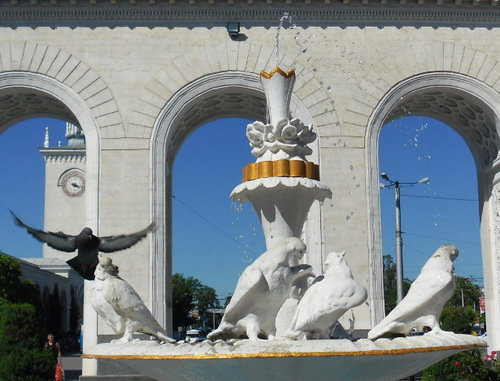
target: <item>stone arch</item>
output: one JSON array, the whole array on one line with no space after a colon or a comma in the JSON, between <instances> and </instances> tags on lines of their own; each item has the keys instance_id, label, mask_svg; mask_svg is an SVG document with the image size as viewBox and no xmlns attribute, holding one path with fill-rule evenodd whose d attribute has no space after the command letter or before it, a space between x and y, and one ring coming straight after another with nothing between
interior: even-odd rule
<instances>
[{"instance_id":1,"label":"stone arch","mask_svg":"<svg viewBox=\"0 0 500 381\"><path fill-rule=\"evenodd\" d=\"M20 42L6 41L0 44L0 74L11 73L13 82L9 87L14 87L16 77L23 78L31 76L33 86L37 81L42 89L45 83L58 83L57 87L65 89L67 98L55 98L63 103L76 99L86 108L89 115L93 120L93 125L98 125L100 129L100 136L102 139L126 136L122 119L112 92L103 79L85 63L70 53L56 47L28 41ZM25 92L20 92L15 99L18 104L26 108L31 105L30 98L26 96ZM9 125L15 123L17 115L13 115L3 122ZM59 110L57 115L67 117L71 120L71 112ZM46 99L38 94L38 99L51 103L50 97ZM86 134L89 128L84 125L78 117ZM34 115L46 115L48 114L38 111ZM107 134L109 130L113 130L113 136ZM121 131L116 127L121 125ZM116 130L120 131L117 136ZM71 109L70 104L66 105Z\"/></svg>"},{"instance_id":2,"label":"stone arch","mask_svg":"<svg viewBox=\"0 0 500 381\"><path fill-rule=\"evenodd\" d=\"M151 141L152 181L152 218L158 226L154 235L151 256L152 280L151 284L152 308L157 319L167 327L171 327L171 282L172 262L171 231L172 227L171 216L172 212L171 197L172 190L171 177L173 161L182 143L192 131L204 123L223 117L239 116L255 120L262 120L266 110L265 99L259 77L256 73L236 71L224 71L205 75L190 82L174 94L160 113L156 122ZM291 105L292 115L299 118L306 123L314 124L315 120L298 97L293 94ZM318 204L315 217L311 221L321 217ZM316 147L312 150L318 155L320 143L316 142ZM316 245L321 257L321 238Z\"/></svg>"},{"instance_id":3,"label":"stone arch","mask_svg":"<svg viewBox=\"0 0 500 381\"><path fill-rule=\"evenodd\" d=\"M403 80L390 89L380 101L370 117L366 138L367 145L368 179L368 207L372 212L370 216L370 248L372 246L371 265L374 269L373 274L382 274L382 266L379 193L378 139L381 129L388 122L409 114L428 116L444 122L461 135L468 146L475 160L478 176L479 192L479 201L482 211L480 216L483 267L490 270L488 275L485 270L485 282L487 299L491 307L488 313L489 329L493 328L493 337L489 337L490 345L497 346L500 339L497 328L500 324L500 314L497 309L500 299L500 280L497 273L500 266L499 231L499 221L494 221L500 209L498 198L494 193L498 192L497 179L500 169L497 165L500 146L500 97L497 91L487 84L469 76L458 73L438 71L419 74ZM381 293L382 280L372 279Z\"/></svg>"},{"instance_id":4,"label":"stone arch","mask_svg":"<svg viewBox=\"0 0 500 381\"><path fill-rule=\"evenodd\" d=\"M13 71L0 72L0 128L6 128L19 121L30 117L47 116L65 119L80 124L86 136L87 162L87 171L86 212L88 224L98 229L98 191L100 139L97 123L85 101L62 83L50 77L37 73ZM9 110L15 110L15 112L9 114Z\"/></svg>"},{"instance_id":5,"label":"stone arch","mask_svg":"<svg viewBox=\"0 0 500 381\"><path fill-rule=\"evenodd\" d=\"M372 269L370 283L370 299L382 301L383 287L381 280L375 275L382 273L382 265L380 235L380 222L378 198L378 136L379 130L372 125L379 117L375 116L383 105L384 101L394 88L412 78L418 82L422 75L429 78L440 73L454 73L458 75L447 79L453 83L453 78L460 79L465 92L475 93L474 87L479 86L493 97L500 89L500 62L489 54L477 49L472 49L452 41L446 42L435 41L425 45L409 42L404 52L400 50L386 54L384 59L369 68L355 90L347 106L344 119L340 129L342 135L364 138L367 158L367 194L369 245L371 256L370 265ZM383 304L377 302L372 304L372 324L375 324L384 317ZM405 111L401 106L399 113L395 108L392 115L387 114L386 122L401 116ZM449 120L442 114L433 110L432 117L442 115L441 120ZM432 116L421 109L417 111L422 115ZM392 99L393 103L388 107L393 107L397 99ZM475 153L476 162L481 154ZM425 102L417 101L422 108ZM447 83L449 90L454 84ZM491 146L489 150L494 151L495 147Z\"/></svg>"},{"instance_id":6,"label":"stone arch","mask_svg":"<svg viewBox=\"0 0 500 381\"><path fill-rule=\"evenodd\" d=\"M274 67L274 47L252 44L243 42L237 43L231 43L207 44L197 49L193 49L171 61L166 68L156 73L145 85L144 91L140 94L131 116L129 127L129 135L139 137L151 137L153 133L153 127L164 107L175 94L190 83L210 74L228 71L258 73L262 70L271 71ZM294 91L295 96L300 99L300 103L295 102L295 107L302 105L309 109L310 120L304 120L305 124L314 122L321 137L329 136L331 127L339 124L330 94L311 72L295 60L295 56L285 55L277 65L287 70L294 67L297 75Z\"/></svg>"},{"instance_id":7,"label":"stone arch","mask_svg":"<svg viewBox=\"0 0 500 381\"><path fill-rule=\"evenodd\" d=\"M413 77L422 73L441 72L455 72L471 78L475 78L478 82L490 87L493 91L500 92L500 62L490 55L482 51L465 47L455 42L440 42L434 41L427 45L409 43L405 51L399 51L393 54L389 51L385 58L369 69L355 91L346 111L343 128L343 132L352 135L365 136L367 126L373 110L377 107L379 102L390 90L394 86L407 78ZM398 57L397 61L392 57Z\"/></svg>"},{"instance_id":8,"label":"stone arch","mask_svg":"<svg viewBox=\"0 0 500 381\"><path fill-rule=\"evenodd\" d=\"M86 224L99 233L99 187L100 165L100 146L102 138L113 138L108 132L107 126L121 125L121 119L110 91L98 75L72 56L58 49L37 44L26 43L22 46L6 42L0 48L0 130L28 117L47 116L59 118L74 122L81 126L86 136L86 190L85 195L86 213ZM85 309L86 332L90 338L86 344L91 345L93 339L97 340L97 315L89 309ZM86 283L85 289L90 292L91 286Z\"/></svg>"}]
</instances>

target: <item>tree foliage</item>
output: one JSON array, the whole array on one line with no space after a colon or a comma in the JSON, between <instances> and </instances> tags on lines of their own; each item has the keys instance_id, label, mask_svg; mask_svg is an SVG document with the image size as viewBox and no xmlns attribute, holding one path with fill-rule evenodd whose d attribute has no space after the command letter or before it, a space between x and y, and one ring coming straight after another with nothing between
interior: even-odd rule
<instances>
[{"instance_id":1,"label":"tree foliage","mask_svg":"<svg viewBox=\"0 0 500 381\"><path fill-rule=\"evenodd\" d=\"M33 305L25 303L11 303L4 300L0 304L0 379L7 381L21 380L34 381L51 380L54 376L54 362L52 353L43 351L43 338L39 316Z\"/></svg>"},{"instance_id":2,"label":"tree foliage","mask_svg":"<svg viewBox=\"0 0 500 381\"><path fill-rule=\"evenodd\" d=\"M27 282L20 279L21 273L20 262L0 252L0 380L7 381L16 380L37 381L54 379L54 371L53 354L43 351L43 344L44 336L40 317L41 303L37 285L31 282Z\"/></svg>"},{"instance_id":3,"label":"tree foliage","mask_svg":"<svg viewBox=\"0 0 500 381\"><path fill-rule=\"evenodd\" d=\"M80 328L81 319L82 315L82 309L83 301L79 304L77 300L76 293L76 288L72 286L71 291L70 313L69 318L69 332L74 335L77 333Z\"/></svg>"},{"instance_id":4,"label":"tree foliage","mask_svg":"<svg viewBox=\"0 0 500 381\"><path fill-rule=\"evenodd\" d=\"M471 351L463 352L454 355L426 369L423 376L423 381L454 381L458 380L479 381L486 381L491 379L488 370L483 361L481 352L477 349Z\"/></svg>"},{"instance_id":5,"label":"tree foliage","mask_svg":"<svg viewBox=\"0 0 500 381\"><path fill-rule=\"evenodd\" d=\"M386 315L396 307L397 303L397 286L396 265L391 255L384 255L383 258L384 291L385 311ZM403 279L403 294L406 295L412 283L407 279Z\"/></svg>"},{"instance_id":6,"label":"tree foliage","mask_svg":"<svg viewBox=\"0 0 500 381\"><path fill-rule=\"evenodd\" d=\"M56 334L56 336L60 334L60 329L62 325L62 320L61 313L62 307L60 298L59 293L58 285L56 284L53 291L49 297L48 304L45 309L46 327L47 331Z\"/></svg>"},{"instance_id":7,"label":"tree foliage","mask_svg":"<svg viewBox=\"0 0 500 381\"><path fill-rule=\"evenodd\" d=\"M41 307L41 303L39 295L38 285L30 281L24 281L20 280L21 272L20 262L9 256L0 252L0 298L3 298L13 303L29 303L35 306L39 311Z\"/></svg>"},{"instance_id":8,"label":"tree foliage","mask_svg":"<svg viewBox=\"0 0 500 381\"><path fill-rule=\"evenodd\" d=\"M450 304L446 304L442 312L440 320L440 325L443 330L450 331L459 334L470 334L478 316L477 312L473 310L473 308L469 306L465 307L458 306L454 306Z\"/></svg>"},{"instance_id":9,"label":"tree foliage","mask_svg":"<svg viewBox=\"0 0 500 381\"><path fill-rule=\"evenodd\" d=\"M214 289L204 285L197 279L193 277L187 277L177 273L173 275L172 282L173 314L173 321L174 331L178 327L186 327L196 323L196 318L192 316L192 311L196 309L198 312L199 318L202 322L205 317L212 317L205 311L209 308L218 307L218 301L216 293Z\"/></svg>"},{"instance_id":10,"label":"tree foliage","mask_svg":"<svg viewBox=\"0 0 500 381\"><path fill-rule=\"evenodd\" d=\"M469 306L474 309L474 306L478 306L479 300L482 294L481 287L473 283L468 279L464 277L459 276L455 276L455 292L448 302L448 305L455 306Z\"/></svg>"}]
</instances>

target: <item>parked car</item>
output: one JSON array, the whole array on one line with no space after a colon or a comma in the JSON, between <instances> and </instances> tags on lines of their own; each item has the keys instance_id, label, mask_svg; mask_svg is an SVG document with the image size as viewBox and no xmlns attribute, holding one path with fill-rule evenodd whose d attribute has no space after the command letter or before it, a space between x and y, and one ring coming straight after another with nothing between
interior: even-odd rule
<instances>
[{"instance_id":1,"label":"parked car","mask_svg":"<svg viewBox=\"0 0 500 381\"><path fill-rule=\"evenodd\" d=\"M185 340L188 343L194 343L203 341L207 339L207 335L211 332L211 329L203 327L199 327L201 328L187 330Z\"/></svg>"}]
</instances>

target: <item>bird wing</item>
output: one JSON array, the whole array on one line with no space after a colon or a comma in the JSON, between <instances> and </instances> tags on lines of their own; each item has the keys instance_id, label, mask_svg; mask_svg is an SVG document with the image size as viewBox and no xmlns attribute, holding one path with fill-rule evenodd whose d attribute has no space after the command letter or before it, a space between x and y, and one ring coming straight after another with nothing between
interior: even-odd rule
<instances>
[{"instance_id":1,"label":"bird wing","mask_svg":"<svg viewBox=\"0 0 500 381\"><path fill-rule=\"evenodd\" d=\"M300 302L298 308L297 319L295 325L298 329L318 320L325 315L329 315L332 319L332 325L345 311L351 307L350 300L354 293L354 289L350 284L349 287L339 288L340 285L323 280L310 286L310 287ZM332 316L338 313L338 316Z\"/></svg>"},{"instance_id":2,"label":"bird wing","mask_svg":"<svg viewBox=\"0 0 500 381\"><path fill-rule=\"evenodd\" d=\"M130 284L121 278L116 276L108 279L105 282L106 291L103 296L106 301L113 306L116 311L122 314L131 314L135 309L137 311L146 309L146 306L140 297Z\"/></svg>"},{"instance_id":3,"label":"bird wing","mask_svg":"<svg viewBox=\"0 0 500 381\"><path fill-rule=\"evenodd\" d=\"M422 314L429 314L428 307L440 302L438 294L450 285L453 280L452 275L445 271L427 271L420 274L412 284L406 296L384 320L395 321L404 321L416 319Z\"/></svg>"},{"instance_id":4,"label":"bird wing","mask_svg":"<svg viewBox=\"0 0 500 381\"><path fill-rule=\"evenodd\" d=\"M130 248L138 242L148 234L154 227L154 223L151 223L149 226L142 230L131 234L127 234L112 236L99 237L100 240L99 251L109 253Z\"/></svg>"},{"instance_id":5,"label":"bird wing","mask_svg":"<svg viewBox=\"0 0 500 381\"><path fill-rule=\"evenodd\" d=\"M26 229L31 235L40 241L46 243L51 247L58 250L66 252L72 252L77 249L76 242L76 236L67 235L61 232L53 233L55 232L47 232L33 228L27 225L21 220L11 211L10 212L14 219L15 223L19 226Z\"/></svg>"},{"instance_id":6,"label":"bird wing","mask_svg":"<svg viewBox=\"0 0 500 381\"><path fill-rule=\"evenodd\" d=\"M246 269L240 277L237 284L235 291L226 309L225 316L230 319L235 315L239 315L241 308L245 309L249 303L256 303L256 296L261 292L268 291L269 287L265 278L259 268L255 267L251 267Z\"/></svg>"}]
</instances>

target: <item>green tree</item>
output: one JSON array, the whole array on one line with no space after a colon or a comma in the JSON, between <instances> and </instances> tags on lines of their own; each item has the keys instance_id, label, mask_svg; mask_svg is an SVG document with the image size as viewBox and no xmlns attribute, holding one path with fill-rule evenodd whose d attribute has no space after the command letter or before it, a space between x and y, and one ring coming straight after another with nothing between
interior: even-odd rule
<instances>
[{"instance_id":1,"label":"green tree","mask_svg":"<svg viewBox=\"0 0 500 381\"><path fill-rule=\"evenodd\" d=\"M69 328L69 333L75 336L80 327L82 314L82 310L81 306L83 303L78 304L76 294L76 287L71 287L71 300L70 305Z\"/></svg>"},{"instance_id":2,"label":"green tree","mask_svg":"<svg viewBox=\"0 0 500 381\"><path fill-rule=\"evenodd\" d=\"M0 380L5 381L17 380L38 381L54 379L54 366L52 354L43 351L44 336L40 317L41 303L37 285L29 281L20 280L21 272L20 262L7 255L0 253Z\"/></svg>"},{"instance_id":3,"label":"green tree","mask_svg":"<svg viewBox=\"0 0 500 381\"><path fill-rule=\"evenodd\" d=\"M60 328L62 324L62 309L59 292L58 285L56 284L52 293L50 294L47 308L45 309L46 321L46 325L47 331L53 333L57 336L61 333Z\"/></svg>"},{"instance_id":4,"label":"green tree","mask_svg":"<svg viewBox=\"0 0 500 381\"><path fill-rule=\"evenodd\" d=\"M475 306L478 306L479 300L482 294L481 287L476 284L472 283L469 279L459 276L455 276L455 292L448 302L449 305L456 306L469 306L474 309Z\"/></svg>"},{"instance_id":5,"label":"green tree","mask_svg":"<svg viewBox=\"0 0 500 381\"><path fill-rule=\"evenodd\" d=\"M474 310L474 305L477 305L481 292L480 287L474 284L467 278L455 276L455 293L444 306L440 319L440 325L442 329L456 333L463 334L470 334L473 326L479 317L479 313ZM457 354L446 359L428 368L424 372L424 380L428 381L441 380L448 381L461 379L473 381L496 379L491 377L482 359L481 353L478 349ZM496 377L494 373L492 377Z\"/></svg>"},{"instance_id":6,"label":"green tree","mask_svg":"<svg viewBox=\"0 0 500 381\"><path fill-rule=\"evenodd\" d=\"M21 273L21 267L19 261L1 252L0 253L0 298L3 298L13 303L29 303L33 305L40 311L41 303L39 294L38 285L30 281L23 281L20 279Z\"/></svg>"},{"instance_id":7,"label":"green tree","mask_svg":"<svg viewBox=\"0 0 500 381\"><path fill-rule=\"evenodd\" d=\"M6 381L15 381L19 380L36 381L46 381L54 378L54 361L52 353L43 351L43 338L39 316L34 306L26 303L10 303L4 300L0 304L0 379Z\"/></svg>"},{"instance_id":8,"label":"green tree","mask_svg":"<svg viewBox=\"0 0 500 381\"><path fill-rule=\"evenodd\" d=\"M440 325L443 330L449 331L460 334L470 334L478 316L477 312L473 310L473 308L469 306L467 307L455 306L448 304L446 304L442 312L440 319Z\"/></svg>"},{"instance_id":9,"label":"green tree","mask_svg":"<svg viewBox=\"0 0 500 381\"><path fill-rule=\"evenodd\" d=\"M212 308L219 308L219 303L215 289L204 285L200 285L200 287L196 290L194 295L196 307L200 316L204 317L206 316L210 316L210 314L207 314L207 309Z\"/></svg>"},{"instance_id":10,"label":"green tree","mask_svg":"<svg viewBox=\"0 0 500 381\"><path fill-rule=\"evenodd\" d=\"M474 325L479 318L480 314L474 308L477 304L482 293L480 287L464 277L456 276L455 279L455 291L453 296L448 300L443 309L440 319L440 324L443 329L457 333L470 334Z\"/></svg>"},{"instance_id":11,"label":"green tree","mask_svg":"<svg viewBox=\"0 0 500 381\"><path fill-rule=\"evenodd\" d=\"M19 288L21 272L20 267L20 263L7 255L3 253L0 253L0 297L13 302L17 302L17 293Z\"/></svg>"},{"instance_id":12,"label":"green tree","mask_svg":"<svg viewBox=\"0 0 500 381\"><path fill-rule=\"evenodd\" d=\"M386 315L396 307L397 303L397 287L396 266L391 255L383 255L383 272L384 290L385 312ZM405 296L411 285L411 283L406 277L403 281L403 293Z\"/></svg>"},{"instance_id":13,"label":"green tree","mask_svg":"<svg viewBox=\"0 0 500 381\"><path fill-rule=\"evenodd\" d=\"M212 316L205 311L209 308L218 306L218 301L216 293L214 289L204 285L197 279L193 277L187 277L178 273L173 275L172 280L173 315L173 325L175 330L178 327L186 327L195 324L196 320L190 313L197 308L201 320L206 316L210 318Z\"/></svg>"}]
</instances>

